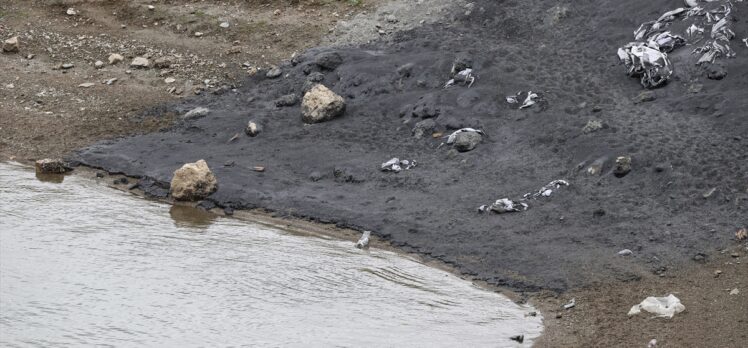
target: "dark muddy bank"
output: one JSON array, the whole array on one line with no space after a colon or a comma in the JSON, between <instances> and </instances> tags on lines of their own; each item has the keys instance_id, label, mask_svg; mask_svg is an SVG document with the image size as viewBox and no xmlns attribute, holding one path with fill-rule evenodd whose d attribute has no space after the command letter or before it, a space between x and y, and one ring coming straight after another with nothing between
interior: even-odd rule
<instances>
[{"instance_id":1,"label":"dark muddy bank","mask_svg":"<svg viewBox=\"0 0 748 348\"><path fill-rule=\"evenodd\" d=\"M689 47L671 55L677 67L675 78L665 87L654 91L655 100L638 104L635 97L643 91L637 80L626 77L616 58L616 48L632 40L632 31L641 23L683 3L675 0L658 3L638 0L625 2L570 1L565 17L552 9L557 1L479 1L471 12L459 11L441 24L400 34L395 44L343 49L322 48L306 52L283 68L283 77L268 80L260 73L238 91L200 97L169 108L183 113L198 105L212 109L207 117L181 122L168 131L104 142L77 152L71 159L109 171L168 182L174 170L184 163L204 158L218 177L220 189L208 199L213 204L230 208L264 208L286 215L370 230L404 249L434 257L480 279L521 290L551 289L558 290L612 280L629 281L649 272L664 274L698 254L709 255L728 243L736 227L748 224L748 135L748 48L735 41L736 58L722 61L729 73L722 81L707 80L705 72L693 67ZM324 74L323 84L345 97L348 104L344 117L316 125L303 125L299 106L276 107L278 98L293 93L300 98L307 78L316 73ZM423 118L435 118L439 131L452 132L449 128L470 127L483 129L487 135L474 151L456 154L439 145L444 139L411 137L411 129ZM516 198L556 179L567 179L572 185L532 204L527 212L499 215L478 215L477 207L500 198ZM471 60L477 80L471 89L461 86L443 89L454 60L463 56ZM524 89L544 93L548 106L517 110L510 108L503 98ZM379 165L393 157L419 161L416 168L396 174L380 172ZM612 174L614 158L623 154L633 157L633 171L621 179ZM595 160L608 157L602 176L588 176L584 170ZM250 119L262 122L263 132L257 137L246 137L242 131ZM320 55L339 54L341 65L316 64ZM606 125L594 133L584 134L581 129L593 118ZM748 24L742 16L733 26L740 39L748 35ZM620 249L632 249L632 257L617 256ZM740 14L748 11L746 3L735 4ZM253 172L254 166L266 166L266 172Z\"/></svg>"}]
</instances>

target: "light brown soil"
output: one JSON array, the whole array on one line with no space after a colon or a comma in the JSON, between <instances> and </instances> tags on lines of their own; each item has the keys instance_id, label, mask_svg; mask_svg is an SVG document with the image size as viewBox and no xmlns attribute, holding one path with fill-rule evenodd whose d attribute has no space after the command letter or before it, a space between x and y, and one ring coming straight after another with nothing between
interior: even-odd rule
<instances>
[{"instance_id":1,"label":"light brown soil","mask_svg":"<svg viewBox=\"0 0 748 348\"><path fill-rule=\"evenodd\" d=\"M357 2L340 0L236 1L161 1L5 0L0 3L0 38L20 37L20 53L0 55L0 156L24 159L58 156L98 140L141 132L150 132L169 125L175 116L149 109L177 98L238 86L246 75L258 69L265 69L320 41L336 23L373 7L379 0ZM173 63L167 68L133 69L129 65L133 58L142 56L154 60L165 56ZM110 66L107 59L112 52L124 55L125 61ZM100 70L93 67L96 60L106 63ZM67 70L58 68L63 64L74 64L73 68ZM109 86L102 82L113 78L118 80ZM78 87L84 83L95 83L91 88ZM65 14L72 7L77 15ZM174 82L167 84L165 78L175 78ZM220 27L223 22L229 22L229 28Z\"/></svg>"},{"instance_id":2,"label":"light brown soil","mask_svg":"<svg viewBox=\"0 0 748 348\"><path fill-rule=\"evenodd\" d=\"M199 93L209 93L237 85L256 68L266 68L320 42L338 20L345 20L363 11L370 11L385 0L361 1L358 6L351 1L316 0L262 1L163 1L133 0L128 1L4 0L0 2L0 39L18 35L21 45L20 53L0 55L0 160L55 157L102 139L155 130L168 126L175 116L158 112L157 105ZM640 280L601 285L587 289L577 289L561 295L549 294L531 295L529 301L539 307L545 316L546 332L537 345L541 347L646 347L650 340L657 339L659 347L745 347L748 340L748 256L746 244L737 244L706 264L697 263L680 270L670 271L663 277L653 275ZM626 315L630 307L649 296L662 296L673 293L683 301L687 310L671 319L653 318L646 313L630 318ZM138 55L151 58L169 57L173 62L169 68L140 70L129 68L130 61ZM106 58L112 53L122 54L126 61L110 66ZM566 311L560 308L572 298L576 299L577 306ZM62 70L55 67L67 63L74 64L72 69ZM65 13L70 6L78 12L74 17ZM93 66L98 59L106 64L100 70ZM118 79L112 86L101 83L112 78ZM90 88L77 87L86 82L96 83ZM171 85L164 82L167 76L176 79ZM229 22L228 29L218 26L223 21ZM741 293L728 295L736 287ZM716 269L723 272L715 278Z\"/></svg>"}]
</instances>

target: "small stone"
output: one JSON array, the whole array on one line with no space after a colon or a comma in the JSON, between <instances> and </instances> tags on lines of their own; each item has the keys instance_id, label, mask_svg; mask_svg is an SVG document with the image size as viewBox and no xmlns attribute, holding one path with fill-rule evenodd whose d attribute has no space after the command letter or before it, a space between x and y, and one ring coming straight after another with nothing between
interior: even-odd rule
<instances>
[{"instance_id":1,"label":"small stone","mask_svg":"<svg viewBox=\"0 0 748 348\"><path fill-rule=\"evenodd\" d=\"M729 295L738 295L740 292L738 288L735 288L730 291Z\"/></svg>"},{"instance_id":2,"label":"small stone","mask_svg":"<svg viewBox=\"0 0 748 348\"><path fill-rule=\"evenodd\" d=\"M204 34L201 32L195 32L194 35L196 37L202 37Z\"/></svg>"},{"instance_id":3,"label":"small stone","mask_svg":"<svg viewBox=\"0 0 748 348\"><path fill-rule=\"evenodd\" d=\"M262 126L257 122L253 121L249 121L247 127L245 128L245 132L248 136L253 137L257 136L262 130Z\"/></svg>"},{"instance_id":4,"label":"small stone","mask_svg":"<svg viewBox=\"0 0 748 348\"><path fill-rule=\"evenodd\" d=\"M628 156L621 156L616 158L616 166L613 172L616 177L621 178L627 175L632 169L631 164L632 159Z\"/></svg>"},{"instance_id":5,"label":"small stone","mask_svg":"<svg viewBox=\"0 0 748 348\"><path fill-rule=\"evenodd\" d=\"M65 63L61 65L60 68L64 70L68 70L73 68L74 66L73 64L69 63Z\"/></svg>"},{"instance_id":6,"label":"small stone","mask_svg":"<svg viewBox=\"0 0 748 348\"><path fill-rule=\"evenodd\" d=\"M416 123L414 128L412 130L413 137L417 139L421 139L423 137L427 134L432 134L437 125L433 119L426 119Z\"/></svg>"},{"instance_id":7,"label":"small stone","mask_svg":"<svg viewBox=\"0 0 748 348\"><path fill-rule=\"evenodd\" d=\"M287 95L282 96L274 102L277 107L287 107L295 105L298 103L298 97L294 94L289 94Z\"/></svg>"},{"instance_id":8,"label":"small stone","mask_svg":"<svg viewBox=\"0 0 748 348\"><path fill-rule=\"evenodd\" d=\"M344 113L346 106L345 100L340 96L321 84L315 84L304 96L302 102L302 120L306 123L316 123L328 121L340 116Z\"/></svg>"},{"instance_id":9,"label":"small stone","mask_svg":"<svg viewBox=\"0 0 748 348\"><path fill-rule=\"evenodd\" d=\"M722 274L722 271L720 270L715 270L714 273L714 277L717 278Z\"/></svg>"},{"instance_id":10,"label":"small stone","mask_svg":"<svg viewBox=\"0 0 748 348\"><path fill-rule=\"evenodd\" d=\"M257 166L253 167L253 169L255 172L263 172L265 171L265 167L261 166Z\"/></svg>"},{"instance_id":11,"label":"small stone","mask_svg":"<svg viewBox=\"0 0 748 348\"><path fill-rule=\"evenodd\" d=\"M62 159L47 159L37 160L35 163L35 168L37 173L42 174L63 174L73 169L69 168Z\"/></svg>"},{"instance_id":12,"label":"small stone","mask_svg":"<svg viewBox=\"0 0 748 348\"><path fill-rule=\"evenodd\" d=\"M281 14L281 10L279 9L275 9L277 10L274 10L273 14L276 16L279 16Z\"/></svg>"},{"instance_id":13,"label":"small stone","mask_svg":"<svg viewBox=\"0 0 748 348\"><path fill-rule=\"evenodd\" d=\"M462 152L467 152L473 150L478 144L482 142L482 135L476 132L461 132L455 136L455 140L453 146L457 151Z\"/></svg>"},{"instance_id":14,"label":"small stone","mask_svg":"<svg viewBox=\"0 0 748 348\"><path fill-rule=\"evenodd\" d=\"M148 5L147 9L151 11L155 10L155 7L152 5Z\"/></svg>"},{"instance_id":15,"label":"small stone","mask_svg":"<svg viewBox=\"0 0 748 348\"><path fill-rule=\"evenodd\" d=\"M164 80L164 81L166 84L170 84L175 82L176 80L176 79L172 77L169 77Z\"/></svg>"},{"instance_id":16,"label":"small stone","mask_svg":"<svg viewBox=\"0 0 748 348\"><path fill-rule=\"evenodd\" d=\"M603 124L601 120L589 120L587 124L582 128L582 132L586 134L592 133L599 130L603 128Z\"/></svg>"},{"instance_id":17,"label":"small stone","mask_svg":"<svg viewBox=\"0 0 748 348\"><path fill-rule=\"evenodd\" d=\"M654 101L657 98L655 93L651 91L644 91L637 95L634 99L634 103L637 104Z\"/></svg>"},{"instance_id":18,"label":"small stone","mask_svg":"<svg viewBox=\"0 0 748 348\"><path fill-rule=\"evenodd\" d=\"M138 68L146 69L150 66L151 62L146 58L142 57L137 57L133 59L133 60L130 64L131 67Z\"/></svg>"},{"instance_id":19,"label":"small stone","mask_svg":"<svg viewBox=\"0 0 748 348\"><path fill-rule=\"evenodd\" d=\"M739 258L740 256L740 254L736 252L735 253L731 253L730 257L731 256L733 258Z\"/></svg>"},{"instance_id":20,"label":"small stone","mask_svg":"<svg viewBox=\"0 0 748 348\"><path fill-rule=\"evenodd\" d=\"M182 116L182 119L194 119L204 117L208 115L210 111L211 110L205 107L196 107L188 112Z\"/></svg>"},{"instance_id":21,"label":"small stone","mask_svg":"<svg viewBox=\"0 0 748 348\"><path fill-rule=\"evenodd\" d=\"M195 201L203 199L207 197L218 189L218 182L205 161L202 159L194 163L187 163L175 171L170 186L170 194L175 200L184 201Z\"/></svg>"},{"instance_id":22,"label":"small stone","mask_svg":"<svg viewBox=\"0 0 748 348\"><path fill-rule=\"evenodd\" d=\"M17 36L15 36L8 39L3 42L3 51L6 52L11 53L15 53L19 52L20 48L20 46L19 41Z\"/></svg>"},{"instance_id":23,"label":"small stone","mask_svg":"<svg viewBox=\"0 0 748 348\"><path fill-rule=\"evenodd\" d=\"M168 57L158 57L154 62L154 67L158 69L166 69L170 67L172 63L170 58Z\"/></svg>"},{"instance_id":24,"label":"small stone","mask_svg":"<svg viewBox=\"0 0 748 348\"><path fill-rule=\"evenodd\" d=\"M97 69L99 69L103 67L104 66L104 62L103 62L99 60L94 63L94 67Z\"/></svg>"},{"instance_id":25,"label":"small stone","mask_svg":"<svg viewBox=\"0 0 748 348\"><path fill-rule=\"evenodd\" d=\"M727 75L727 71L725 67L720 64L711 64L707 69L707 78L714 80L721 80Z\"/></svg>"},{"instance_id":26,"label":"small stone","mask_svg":"<svg viewBox=\"0 0 748 348\"><path fill-rule=\"evenodd\" d=\"M711 198L710 197L716 192L717 188L715 187L710 189L701 196L705 199Z\"/></svg>"},{"instance_id":27,"label":"small stone","mask_svg":"<svg viewBox=\"0 0 748 348\"><path fill-rule=\"evenodd\" d=\"M109 79L105 81L104 80L104 84L109 85L111 85L115 83L118 79L116 78L113 78Z\"/></svg>"},{"instance_id":28,"label":"small stone","mask_svg":"<svg viewBox=\"0 0 748 348\"><path fill-rule=\"evenodd\" d=\"M83 83L78 85L78 87L85 88L93 87L96 84L89 82L85 83Z\"/></svg>"},{"instance_id":29,"label":"small stone","mask_svg":"<svg viewBox=\"0 0 748 348\"><path fill-rule=\"evenodd\" d=\"M698 254L694 255L692 259L697 262L706 262L706 254L702 253L696 253Z\"/></svg>"},{"instance_id":30,"label":"small stone","mask_svg":"<svg viewBox=\"0 0 748 348\"><path fill-rule=\"evenodd\" d=\"M316 182L322 179L322 177L323 177L321 173L317 171L315 171L309 174L309 179L314 182Z\"/></svg>"},{"instance_id":31,"label":"small stone","mask_svg":"<svg viewBox=\"0 0 748 348\"><path fill-rule=\"evenodd\" d=\"M271 69L266 73L266 77L270 79L274 79L280 77L282 74L282 70L279 68L276 67Z\"/></svg>"},{"instance_id":32,"label":"small stone","mask_svg":"<svg viewBox=\"0 0 748 348\"><path fill-rule=\"evenodd\" d=\"M745 240L748 239L748 229L744 228L740 228L742 229L738 229L735 234L735 239L740 242Z\"/></svg>"},{"instance_id":33,"label":"small stone","mask_svg":"<svg viewBox=\"0 0 748 348\"><path fill-rule=\"evenodd\" d=\"M228 28L230 26L229 22L223 22L218 25L222 28Z\"/></svg>"},{"instance_id":34,"label":"small stone","mask_svg":"<svg viewBox=\"0 0 748 348\"><path fill-rule=\"evenodd\" d=\"M124 59L124 57L123 56L119 54L114 53L109 55L108 60L109 64L112 65L118 64L118 63L123 61Z\"/></svg>"},{"instance_id":35,"label":"small stone","mask_svg":"<svg viewBox=\"0 0 748 348\"><path fill-rule=\"evenodd\" d=\"M69 8L66 10L66 14L70 16L74 16L78 13L77 12L74 8Z\"/></svg>"}]
</instances>

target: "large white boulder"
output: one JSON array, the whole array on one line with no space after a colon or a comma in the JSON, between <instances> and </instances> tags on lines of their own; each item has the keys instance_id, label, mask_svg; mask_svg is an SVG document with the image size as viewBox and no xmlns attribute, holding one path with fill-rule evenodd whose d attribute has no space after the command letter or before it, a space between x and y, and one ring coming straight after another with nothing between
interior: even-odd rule
<instances>
[{"instance_id":1,"label":"large white boulder","mask_svg":"<svg viewBox=\"0 0 748 348\"><path fill-rule=\"evenodd\" d=\"M315 84L304 96L302 102L302 120L306 123L317 123L330 120L342 115L345 110L346 105L343 98L321 84Z\"/></svg>"},{"instance_id":2,"label":"large white boulder","mask_svg":"<svg viewBox=\"0 0 748 348\"><path fill-rule=\"evenodd\" d=\"M216 191L218 187L217 180L204 160L200 160L194 163L187 163L175 171L171 182L170 191L171 196L176 200L183 201L195 201L203 199Z\"/></svg>"}]
</instances>

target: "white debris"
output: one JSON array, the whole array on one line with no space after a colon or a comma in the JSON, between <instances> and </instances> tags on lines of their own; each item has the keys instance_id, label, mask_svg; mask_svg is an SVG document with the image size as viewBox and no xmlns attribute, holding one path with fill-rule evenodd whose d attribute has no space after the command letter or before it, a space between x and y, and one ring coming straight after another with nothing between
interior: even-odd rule
<instances>
[{"instance_id":1,"label":"white debris","mask_svg":"<svg viewBox=\"0 0 748 348\"><path fill-rule=\"evenodd\" d=\"M68 8L66 12L67 15L71 16L75 16L77 13L77 11L73 8Z\"/></svg>"},{"instance_id":2,"label":"white debris","mask_svg":"<svg viewBox=\"0 0 748 348\"><path fill-rule=\"evenodd\" d=\"M513 96L507 96L506 99L507 103L514 105L518 105L522 101L518 108L522 109L530 107L536 103L541 100L541 96L537 93L531 91L526 92L519 92Z\"/></svg>"},{"instance_id":3,"label":"white debris","mask_svg":"<svg viewBox=\"0 0 748 348\"><path fill-rule=\"evenodd\" d=\"M671 294L666 297L648 297L639 304L632 307L628 314L630 316L639 314L642 310L651 313L655 314L659 317L664 317L671 318L676 314L685 310L685 307L678 298Z\"/></svg>"},{"instance_id":4,"label":"white debris","mask_svg":"<svg viewBox=\"0 0 748 348\"><path fill-rule=\"evenodd\" d=\"M571 298L573 299L568 303L564 305L563 306L564 309L567 310L572 308L575 307L576 303L575 298Z\"/></svg>"},{"instance_id":5,"label":"white debris","mask_svg":"<svg viewBox=\"0 0 748 348\"><path fill-rule=\"evenodd\" d=\"M740 292L738 288L735 288L731 290L729 294L732 295L738 295Z\"/></svg>"},{"instance_id":6,"label":"white debris","mask_svg":"<svg viewBox=\"0 0 748 348\"><path fill-rule=\"evenodd\" d=\"M230 26L229 22L223 22L218 25L222 28L228 28Z\"/></svg>"},{"instance_id":7,"label":"white debris","mask_svg":"<svg viewBox=\"0 0 748 348\"><path fill-rule=\"evenodd\" d=\"M203 117L208 115L210 111L208 108L204 107L196 107L188 112L182 116L183 119L187 119L198 118Z\"/></svg>"},{"instance_id":8,"label":"white debris","mask_svg":"<svg viewBox=\"0 0 748 348\"><path fill-rule=\"evenodd\" d=\"M666 53L660 51L658 46L650 47L650 43L636 42L632 42L618 49L618 56L621 62L626 66L628 75L632 77L639 77L642 85L646 88L655 88L665 83L669 79L673 72L671 63Z\"/></svg>"},{"instance_id":9,"label":"white debris","mask_svg":"<svg viewBox=\"0 0 748 348\"><path fill-rule=\"evenodd\" d=\"M526 203L513 201L507 198L502 198L490 205L483 205L478 208L479 213L485 213L491 211L500 214L510 212L519 212L527 210L529 207Z\"/></svg>"},{"instance_id":10,"label":"white debris","mask_svg":"<svg viewBox=\"0 0 748 348\"><path fill-rule=\"evenodd\" d=\"M454 78L450 79L445 85L444 88L450 87L456 84L460 84L465 85L469 88L473 85L476 79L474 75L472 74L473 70L471 68L467 68L461 71L460 71L455 74Z\"/></svg>"},{"instance_id":11,"label":"white debris","mask_svg":"<svg viewBox=\"0 0 748 348\"><path fill-rule=\"evenodd\" d=\"M562 186L569 186L569 183L565 180L555 180L544 186L539 190L533 193L528 193L523 196L526 199L532 198L534 199L540 197L548 197L552 194L554 189L558 189Z\"/></svg>"},{"instance_id":12,"label":"white debris","mask_svg":"<svg viewBox=\"0 0 748 348\"><path fill-rule=\"evenodd\" d=\"M156 7L152 5L148 5L147 7L149 11L150 9L152 12L155 8Z\"/></svg>"},{"instance_id":13,"label":"white debris","mask_svg":"<svg viewBox=\"0 0 748 348\"><path fill-rule=\"evenodd\" d=\"M655 339L653 339L648 343L647 348L656 348L657 346L657 340ZM691 0L694 1L696 0Z\"/></svg>"},{"instance_id":14,"label":"white debris","mask_svg":"<svg viewBox=\"0 0 748 348\"><path fill-rule=\"evenodd\" d=\"M359 249L363 249L368 248L370 239L371 232L369 231L364 231L362 235L358 241L355 245L355 247Z\"/></svg>"},{"instance_id":15,"label":"white debris","mask_svg":"<svg viewBox=\"0 0 748 348\"><path fill-rule=\"evenodd\" d=\"M457 135L464 132L474 132L479 134L484 137L485 133L481 130L477 130L472 128L463 128L454 132L448 136L447 144L451 144L455 142L456 138Z\"/></svg>"},{"instance_id":16,"label":"white debris","mask_svg":"<svg viewBox=\"0 0 748 348\"><path fill-rule=\"evenodd\" d=\"M78 87L85 88L93 87L95 84L90 82L86 82L86 83L79 84Z\"/></svg>"},{"instance_id":17,"label":"white debris","mask_svg":"<svg viewBox=\"0 0 748 348\"><path fill-rule=\"evenodd\" d=\"M745 43L746 47L748 47L748 38L745 38L741 40Z\"/></svg>"},{"instance_id":18,"label":"white debris","mask_svg":"<svg viewBox=\"0 0 748 348\"><path fill-rule=\"evenodd\" d=\"M393 172L397 173L403 170L403 169L408 170L416 166L417 164L416 160L411 161L407 160L401 160L398 158L392 158L390 161L384 162L381 166L381 170L385 172Z\"/></svg>"},{"instance_id":19,"label":"white debris","mask_svg":"<svg viewBox=\"0 0 748 348\"><path fill-rule=\"evenodd\" d=\"M618 255L623 256L629 256L633 254L633 252L629 249L624 249L620 251L619 250Z\"/></svg>"}]
</instances>

